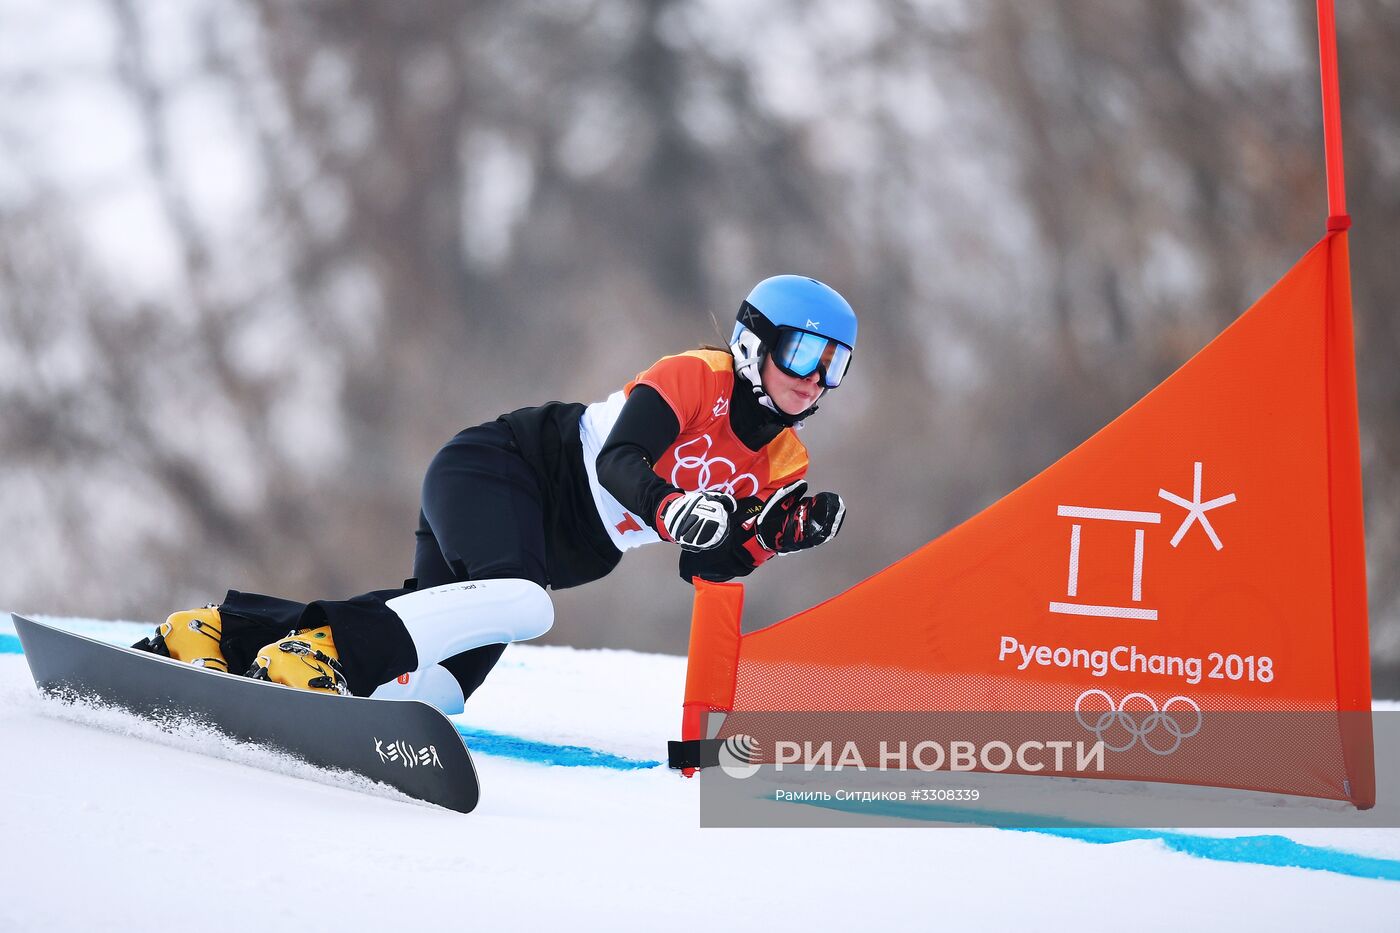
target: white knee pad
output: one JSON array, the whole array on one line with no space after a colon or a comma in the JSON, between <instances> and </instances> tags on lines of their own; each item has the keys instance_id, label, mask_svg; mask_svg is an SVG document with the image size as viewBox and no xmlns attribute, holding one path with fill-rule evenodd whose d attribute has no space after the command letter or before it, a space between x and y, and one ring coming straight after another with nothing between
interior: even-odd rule
<instances>
[{"instance_id":1,"label":"white knee pad","mask_svg":"<svg viewBox=\"0 0 1400 933\"><path fill-rule=\"evenodd\" d=\"M465 700L461 686L455 677L443 667L435 664L407 674L380 686L373 692L372 697L378 699L416 700L427 703L448 715L464 712Z\"/></svg>"},{"instance_id":2,"label":"white knee pad","mask_svg":"<svg viewBox=\"0 0 1400 933\"><path fill-rule=\"evenodd\" d=\"M421 671L463 652L485 645L507 643L539 637L550 630L554 617L552 603L544 589L533 582L521 579L494 579L481 581L453 583L422 590L387 600L386 605L401 619L414 643Z\"/></svg>"}]
</instances>

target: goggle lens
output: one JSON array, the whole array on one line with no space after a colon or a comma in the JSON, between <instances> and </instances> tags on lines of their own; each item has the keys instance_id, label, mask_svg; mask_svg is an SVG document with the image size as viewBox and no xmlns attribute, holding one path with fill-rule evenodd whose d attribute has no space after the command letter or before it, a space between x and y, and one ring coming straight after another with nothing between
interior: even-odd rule
<instances>
[{"instance_id":1,"label":"goggle lens","mask_svg":"<svg viewBox=\"0 0 1400 933\"><path fill-rule=\"evenodd\" d=\"M783 328L771 357L780 370L795 378L806 378L820 369L822 375L822 385L829 389L839 386L849 366L852 350L843 344L820 335L809 332Z\"/></svg>"}]
</instances>

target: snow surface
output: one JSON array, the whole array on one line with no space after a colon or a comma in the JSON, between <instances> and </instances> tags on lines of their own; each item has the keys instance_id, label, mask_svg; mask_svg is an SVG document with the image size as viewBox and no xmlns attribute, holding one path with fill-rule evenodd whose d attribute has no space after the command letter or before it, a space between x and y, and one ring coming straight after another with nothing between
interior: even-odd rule
<instances>
[{"instance_id":1,"label":"snow surface","mask_svg":"<svg viewBox=\"0 0 1400 933\"><path fill-rule=\"evenodd\" d=\"M608 929L717 928L727 930L814 928L1164 930L1399 930L1400 882L1359 878L1327 871L1222 862L1179 853L1156 839L1097 844L1046 835L990 829L833 829L703 830L698 827L698 785L660 768L559 767L475 752L483 787L482 803L471 816L453 813L207 734L169 735L123 713L66 706L39 698L21 654L0 654L0 794L0 930L159 930ZM460 721L468 728L589 747L630 759L658 759L677 730L685 660L677 657L519 645L511 647ZM1312 830L1287 834L1312 844L1400 860L1400 831ZM117 643L134 641L148 626L83 620L50 620Z\"/></svg>"}]
</instances>

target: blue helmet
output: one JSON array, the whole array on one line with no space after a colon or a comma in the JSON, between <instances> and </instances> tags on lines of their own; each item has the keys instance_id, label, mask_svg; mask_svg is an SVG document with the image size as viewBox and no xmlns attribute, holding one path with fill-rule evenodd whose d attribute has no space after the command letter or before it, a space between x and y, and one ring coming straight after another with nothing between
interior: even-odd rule
<instances>
[{"instance_id":1,"label":"blue helmet","mask_svg":"<svg viewBox=\"0 0 1400 933\"><path fill-rule=\"evenodd\" d=\"M787 416L774 405L762 388L761 365L767 355L782 372L803 379L818 371L823 389L837 388L847 372L857 336L857 319L849 303L835 290L812 278L796 275L779 275L764 280L755 286L739 310L730 343L737 372L751 383L762 404L782 417L796 421L814 412L816 406L797 416Z\"/></svg>"}]
</instances>

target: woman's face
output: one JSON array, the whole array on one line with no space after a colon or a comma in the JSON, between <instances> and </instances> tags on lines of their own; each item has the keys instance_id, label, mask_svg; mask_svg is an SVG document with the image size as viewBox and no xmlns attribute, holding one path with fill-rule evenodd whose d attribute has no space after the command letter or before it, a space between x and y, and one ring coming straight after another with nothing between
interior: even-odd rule
<instances>
[{"instance_id":1,"label":"woman's face","mask_svg":"<svg viewBox=\"0 0 1400 933\"><path fill-rule=\"evenodd\" d=\"M806 378L798 378L786 375L775 365L770 357L765 356L761 372L761 377L765 391L779 409L788 415L795 416L800 414L813 406L821 395L820 374L815 371Z\"/></svg>"}]
</instances>

